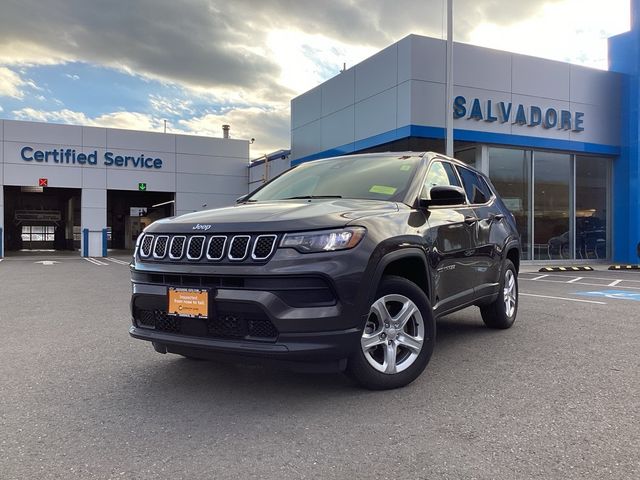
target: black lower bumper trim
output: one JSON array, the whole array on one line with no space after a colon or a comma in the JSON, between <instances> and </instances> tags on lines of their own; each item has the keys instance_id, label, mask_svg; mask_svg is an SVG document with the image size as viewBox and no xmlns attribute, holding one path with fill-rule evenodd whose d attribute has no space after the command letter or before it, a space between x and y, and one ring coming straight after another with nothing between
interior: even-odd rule
<instances>
[{"instance_id":1,"label":"black lower bumper trim","mask_svg":"<svg viewBox=\"0 0 640 480\"><path fill-rule=\"evenodd\" d=\"M227 340L179 335L131 326L129 332L132 337L166 346L167 350L171 353L173 347L193 348L198 350L248 356L287 360L298 362L311 362L329 360L339 360L347 358L359 344L361 332L356 328L338 331L306 333L281 333L277 341L273 343L233 340Z\"/></svg>"}]
</instances>

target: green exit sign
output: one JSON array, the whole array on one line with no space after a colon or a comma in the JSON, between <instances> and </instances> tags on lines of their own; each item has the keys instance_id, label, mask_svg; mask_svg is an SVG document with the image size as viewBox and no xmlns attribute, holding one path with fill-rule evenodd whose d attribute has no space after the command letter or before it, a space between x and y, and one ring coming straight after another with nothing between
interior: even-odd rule
<instances>
[{"instance_id":1,"label":"green exit sign","mask_svg":"<svg viewBox=\"0 0 640 480\"><path fill-rule=\"evenodd\" d=\"M146 191L147 189L147 184L145 183L138 183L138 190L141 191Z\"/></svg>"}]
</instances>

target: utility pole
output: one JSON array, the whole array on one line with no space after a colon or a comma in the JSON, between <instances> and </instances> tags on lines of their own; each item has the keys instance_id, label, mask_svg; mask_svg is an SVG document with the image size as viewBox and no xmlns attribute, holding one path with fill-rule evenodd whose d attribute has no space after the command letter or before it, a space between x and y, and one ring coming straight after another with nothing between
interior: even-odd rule
<instances>
[{"instance_id":1,"label":"utility pole","mask_svg":"<svg viewBox=\"0 0 640 480\"><path fill-rule=\"evenodd\" d=\"M453 157L454 153L453 126L453 75L453 0L447 0L447 18L446 75L446 102L445 115L446 141L445 150L448 157Z\"/></svg>"}]
</instances>

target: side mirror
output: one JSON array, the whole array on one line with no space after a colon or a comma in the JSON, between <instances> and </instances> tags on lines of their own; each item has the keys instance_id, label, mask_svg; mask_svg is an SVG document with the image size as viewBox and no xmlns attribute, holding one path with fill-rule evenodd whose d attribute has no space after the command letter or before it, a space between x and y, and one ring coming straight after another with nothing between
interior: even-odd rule
<instances>
[{"instance_id":1,"label":"side mirror","mask_svg":"<svg viewBox=\"0 0 640 480\"><path fill-rule=\"evenodd\" d=\"M238 204L242 203L246 200L249 195L250 194L246 194L241 196L236 199L236 204Z\"/></svg>"},{"instance_id":2,"label":"side mirror","mask_svg":"<svg viewBox=\"0 0 640 480\"><path fill-rule=\"evenodd\" d=\"M465 204L466 200L466 197L464 189L460 187L447 185L449 186L435 186L430 189L429 194L430 198L428 199L420 198L419 203L420 207L427 208L430 206L451 206Z\"/></svg>"}]
</instances>

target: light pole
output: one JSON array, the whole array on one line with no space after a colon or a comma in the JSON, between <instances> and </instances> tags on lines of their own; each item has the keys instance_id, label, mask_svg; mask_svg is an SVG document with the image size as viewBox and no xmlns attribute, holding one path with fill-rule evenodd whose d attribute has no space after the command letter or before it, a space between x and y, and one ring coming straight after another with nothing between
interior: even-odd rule
<instances>
[{"instance_id":1,"label":"light pole","mask_svg":"<svg viewBox=\"0 0 640 480\"><path fill-rule=\"evenodd\" d=\"M446 139L445 151L447 156L453 157L454 153L453 128L453 111L452 113L453 95L453 0L447 0L447 24L446 69L446 100L445 117Z\"/></svg>"}]
</instances>

